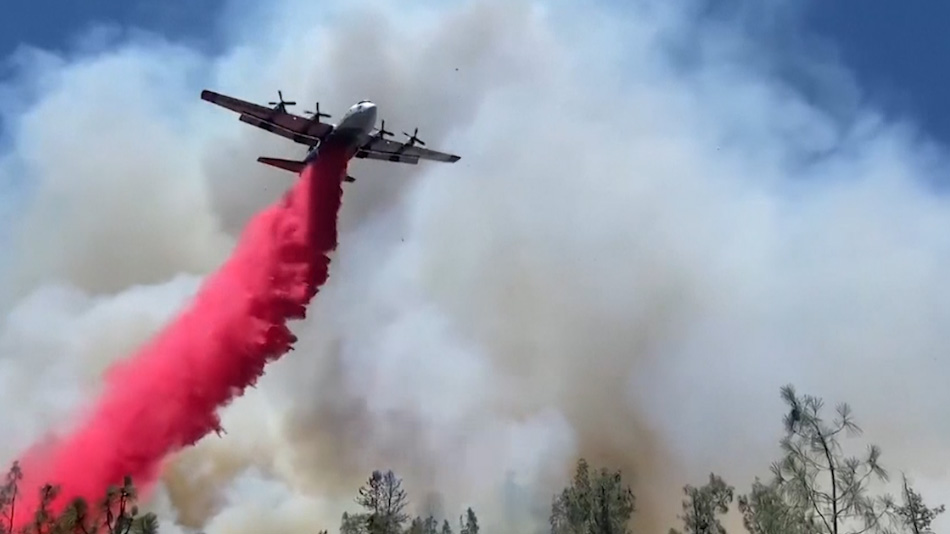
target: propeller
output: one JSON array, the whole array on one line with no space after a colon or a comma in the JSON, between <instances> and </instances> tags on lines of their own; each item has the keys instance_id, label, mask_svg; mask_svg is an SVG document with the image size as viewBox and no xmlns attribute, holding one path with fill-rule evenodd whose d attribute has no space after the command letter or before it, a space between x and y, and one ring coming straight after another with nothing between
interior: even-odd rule
<instances>
[{"instance_id":1,"label":"propeller","mask_svg":"<svg viewBox=\"0 0 950 534\"><path fill-rule=\"evenodd\" d=\"M304 113L307 115L313 116L318 122L321 117L327 118L331 118L331 114L321 113L320 110L319 102L315 102L315 111L305 111Z\"/></svg>"},{"instance_id":2,"label":"propeller","mask_svg":"<svg viewBox=\"0 0 950 534\"><path fill-rule=\"evenodd\" d=\"M376 135L377 137L382 138L386 136L390 136L394 135L393 132L387 131L385 128L385 120L382 120L381 123L380 127Z\"/></svg>"},{"instance_id":3,"label":"propeller","mask_svg":"<svg viewBox=\"0 0 950 534\"><path fill-rule=\"evenodd\" d=\"M290 105L291 106L296 105L296 102L291 101L289 102L284 100L282 95L282 91L278 90L279 102L269 102L268 104L283 112L286 112L286 106Z\"/></svg>"},{"instance_id":4,"label":"propeller","mask_svg":"<svg viewBox=\"0 0 950 534\"><path fill-rule=\"evenodd\" d=\"M425 147L425 143L417 137L418 132L418 128L416 128L411 136L407 133L403 131L403 134L410 138L405 144L411 146L415 144L418 144Z\"/></svg>"}]
</instances>

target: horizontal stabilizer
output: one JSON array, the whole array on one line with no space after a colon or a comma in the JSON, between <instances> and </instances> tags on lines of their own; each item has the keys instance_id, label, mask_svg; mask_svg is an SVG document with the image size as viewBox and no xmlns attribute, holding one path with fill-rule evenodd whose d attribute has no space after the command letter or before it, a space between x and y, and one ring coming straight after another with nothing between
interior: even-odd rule
<instances>
[{"instance_id":1,"label":"horizontal stabilizer","mask_svg":"<svg viewBox=\"0 0 950 534\"><path fill-rule=\"evenodd\" d=\"M302 161L296 161L276 158L260 157L256 161L285 170L299 174L305 167L306 163Z\"/></svg>"},{"instance_id":2,"label":"horizontal stabilizer","mask_svg":"<svg viewBox=\"0 0 950 534\"><path fill-rule=\"evenodd\" d=\"M305 168L306 163L302 161L289 160L277 158L259 157L256 161L269 165L285 170L299 174ZM343 181L350 182L355 182L355 179L351 175L346 175Z\"/></svg>"}]
</instances>

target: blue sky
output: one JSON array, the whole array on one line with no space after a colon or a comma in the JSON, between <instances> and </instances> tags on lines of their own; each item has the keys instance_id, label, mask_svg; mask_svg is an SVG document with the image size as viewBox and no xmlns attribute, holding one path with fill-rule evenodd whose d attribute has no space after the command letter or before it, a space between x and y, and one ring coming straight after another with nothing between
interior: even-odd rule
<instances>
[{"instance_id":1,"label":"blue sky","mask_svg":"<svg viewBox=\"0 0 950 534\"><path fill-rule=\"evenodd\" d=\"M107 23L122 26L135 26L160 32L174 38L183 37L191 38L206 35L218 10L225 4L223 0L92 0L73 1L52 0L9 0L4 7L4 15L0 20L0 55L7 56L20 42L45 48L62 49L68 47L83 30L97 23Z\"/></svg>"},{"instance_id":2,"label":"blue sky","mask_svg":"<svg viewBox=\"0 0 950 534\"><path fill-rule=\"evenodd\" d=\"M803 36L820 38L855 75L865 98L871 100L893 115L911 117L929 133L944 143L950 143L950 102L947 97L949 82L941 59L950 56L950 38L945 37L950 17L950 4L939 2L896 2L892 0L835 0L806 2L793 33L797 39ZM0 57L6 57L21 43L57 50L68 48L82 31L94 24L104 22L119 26L135 26L160 32L170 37L211 44L215 29L212 21L225 0L84 0L80 2L64 2L60 0L12 0L5 8L4 17L0 18Z\"/></svg>"},{"instance_id":3,"label":"blue sky","mask_svg":"<svg viewBox=\"0 0 950 534\"><path fill-rule=\"evenodd\" d=\"M950 101L947 96L950 82L946 69L946 59L950 53L950 42L946 29L950 21L950 4L943 2L898 2L887 0L837 0L829 2L814 3L805 15L804 23L807 28L830 39L837 49L844 63L854 72L865 91L884 108L892 112L908 114L919 120L924 128L945 143L950 141Z\"/></svg>"}]
</instances>

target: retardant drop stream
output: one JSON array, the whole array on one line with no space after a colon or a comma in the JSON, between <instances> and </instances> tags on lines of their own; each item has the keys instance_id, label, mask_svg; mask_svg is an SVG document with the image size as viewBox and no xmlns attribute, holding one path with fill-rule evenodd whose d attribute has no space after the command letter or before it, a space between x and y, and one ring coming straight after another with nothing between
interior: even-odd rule
<instances>
[{"instance_id":1,"label":"retardant drop stream","mask_svg":"<svg viewBox=\"0 0 950 534\"><path fill-rule=\"evenodd\" d=\"M107 371L100 397L68 435L31 448L21 460L24 476L15 524L22 525L30 520L37 505L39 487L48 482L62 487L54 508L57 512L77 496L94 502L102 497L110 485L118 484L129 474L141 491L147 491L157 479L162 461L170 454L193 444L211 432L221 430L218 409L240 395L262 375L266 364L287 352L296 339L287 326L288 319L303 319L307 305L329 275L330 253L337 245L337 222L347 161L344 155L327 152L302 172L298 181L282 200L255 216L248 224L234 252L218 271L209 276L191 303L169 325L142 348Z\"/></svg>"}]
</instances>

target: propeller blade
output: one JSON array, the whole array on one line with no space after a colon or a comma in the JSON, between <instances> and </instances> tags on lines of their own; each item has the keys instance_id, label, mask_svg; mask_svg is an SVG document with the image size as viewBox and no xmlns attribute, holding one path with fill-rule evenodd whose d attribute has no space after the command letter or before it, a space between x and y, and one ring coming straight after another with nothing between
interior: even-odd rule
<instances>
[{"instance_id":1,"label":"propeller blade","mask_svg":"<svg viewBox=\"0 0 950 534\"><path fill-rule=\"evenodd\" d=\"M269 102L268 104L276 107L279 109L285 109L288 105L292 106L298 104L294 101L284 101L282 91L278 90L279 102Z\"/></svg>"},{"instance_id":2,"label":"propeller blade","mask_svg":"<svg viewBox=\"0 0 950 534\"><path fill-rule=\"evenodd\" d=\"M331 118L331 115L326 113L322 113L320 110L319 102L315 102L315 111L310 111L308 110L304 112L307 115L313 116L318 122L321 117L327 118Z\"/></svg>"},{"instance_id":3,"label":"propeller blade","mask_svg":"<svg viewBox=\"0 0 950 534\"><path fill-rule=\"evenodd\" d=\"M412 146L412 145L417 144L424 146L426 144L422 140L418 138L417 133L418 135L418 128L415 128L414 133L410 136L407 132L403 132L403 134L410 138L408 140L405 144Z\"/></svg>"}]
</instances>

